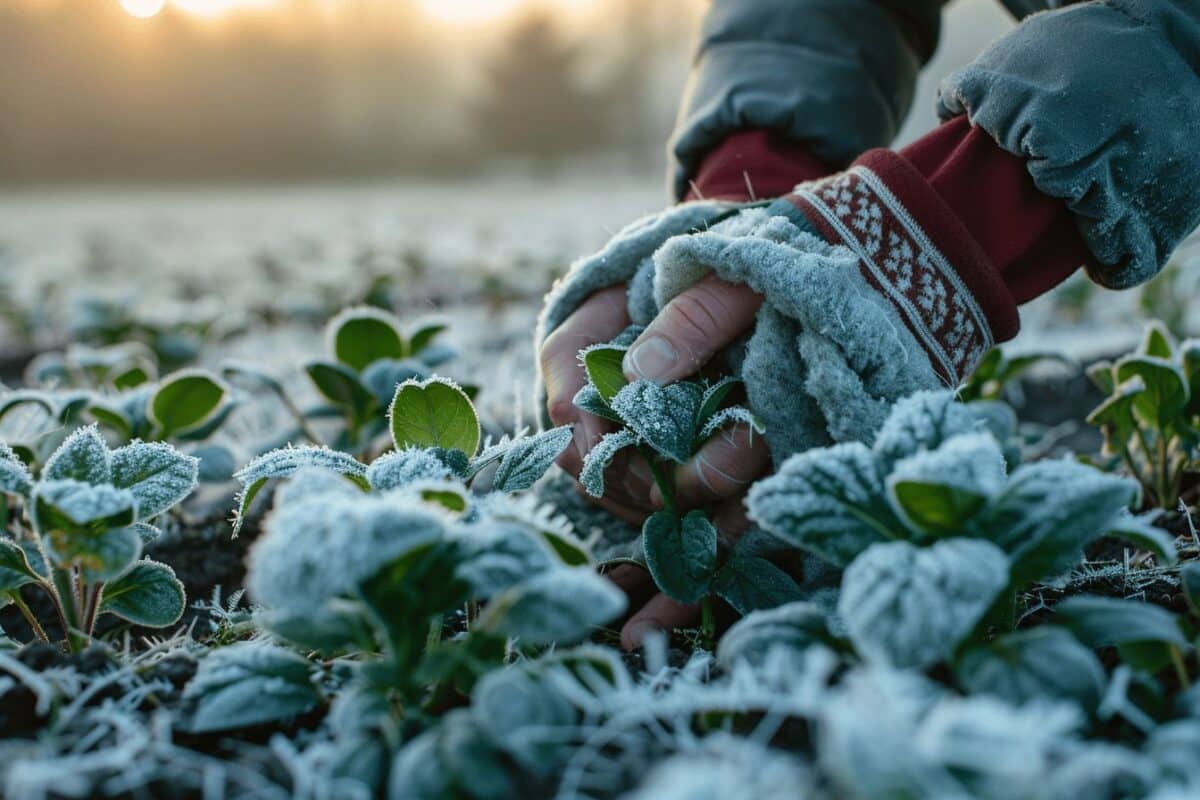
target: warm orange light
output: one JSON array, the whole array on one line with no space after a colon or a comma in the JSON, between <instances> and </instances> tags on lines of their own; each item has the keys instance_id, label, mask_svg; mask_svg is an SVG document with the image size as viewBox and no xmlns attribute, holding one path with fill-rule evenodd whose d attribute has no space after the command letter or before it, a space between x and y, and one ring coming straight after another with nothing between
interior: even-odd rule
<instances>
[{"instance_id":1,"label":"warm orange light","mask_svg":"<svg viewBox=\"0 0 1200 800\"><path fill-rule=\"evenodd\" d=\"M278 0L170 0L173 6L183 11L194 15L206 17L217 17L232 11L262 9L277 5Z\"/></svg>"},{"instance_id":2,"label":"warm orange light","mask_svg":"<svg viewBox=\"0 0 1200 800\"><path fill-rule=\"evenodd\" d=\"M120 5L126 12L135 17L145 19L155 16L162 11L166 4L166 0L120 0Z\"/></svg>"},{"instance_id":3,"label":"warm orange light","mask_svg":"<svg viewBox=\"0 0 1200 800\"><path fill-rule=\"evenodd\" d=\"M502 18L522 6L527 4L528 0L419 0L418 5L423 13L431 19L445 23L466 24L479 24Z\"/></svg>"}]
</instances>

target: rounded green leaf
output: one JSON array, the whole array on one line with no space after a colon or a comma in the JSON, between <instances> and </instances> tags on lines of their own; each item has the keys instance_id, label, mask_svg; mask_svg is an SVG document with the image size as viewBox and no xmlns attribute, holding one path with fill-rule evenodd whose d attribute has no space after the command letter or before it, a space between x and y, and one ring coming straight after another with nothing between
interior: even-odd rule
<instances>
[{"instance_id":1,"label":"rounded green leaf","mask_svg":"<svg viewBox=\"0 0 1200 800\"><path fill-rule=\"evenodd\" d=\"M478 448L481 436L480 423L473 404L460 387L450 380L436 376L425 381L408 381L398 387L389 409L390 424L394 442L398 450L414 446L456 449L472 457Z\"/></svg>"},{"instance_id":2,"label":"rounded green leaf","mask_svg":"<svg viewBox=\"0 0 1200 800\"><path fill-rule=\"evenodd\" d=\"M360 381L356 373L344 365L327 362L316 361L306 365L305 370L319 392L337 407L357 421L364 419L367 412L376 402L374 396Z\"/></svg>"},{"instance_id":3,"label":"rounded green leaf","mask_svg":"<svg viewBox=\"0 0 1200 800\"><path fill-rule=\"evenodd\" d=\"M415 326L408 339L406 355L413 356L418 355L429 346L436 336L447 329L446 323L439 321L429 321Z\"/></svg>"},{"instance_id":4,"label":"rounded green leaf","mask_svg":"<svg viewBox=\"0 0 1200 800\"><path fill-rule=\"evenodd\" d=\"M581 354L583 365L590 381L605 402L610 402L622 388L630 382L624 376L622 363L627 348L607 345L600 345L586 349Z\"/></svg>"},{"instance_id":5,"label":"rounded green leaf","mask_svg":"<svg viewBox=\"0 0 1200 800\"><path fill-rule=\"evenodd\" d=\"M356 371L360 371L373 362L382 359L401 359L407 355L398 320L392 315L374 308L365 307L345 310L329 323L330 350L336 360Z\"/></svg>"},{"instance_id":6,"label":"rounded green leaf","mask_svg":"<svg viewBox=\"0 0 1200 800\"><path fill-rule=\"evenodd\" d=\"M144 520L159 515L183 500L197 485L199 462L195 457L180 452L169 444L136 442L111 452L111 485L131 491L137 501L138 518Z\"/></svg>"},{"instance_id":7,"label":"rounded green leaf","mask_svg":"<svg viewBox=\"0 0 1200 800\"><path fill-rule=\"evenodd\" d=\"M201 427L218 412L227 394L226 386L212 374L196 370L183 370L168 376L164 379L152 396L149 409L151 418L158 426L160 435L164 438Z\"/></svg>"},{"instance_id":8,"label":"rounded green leaf","mask_svg":"<svg viewBox=\"0 0 1200 800\"><path fill-rule=\"evenodd\" d=\"M658 587L672 599L685 604L694 604L708 594L715 574L718 536L716 529L702 511L696 510L679 519L669 511L660 511L648 517L643 527L643 546L647 565Z\"/></svg>"},{"instance_id":9,"label":"rounded green leaf","mask_svg":"<svg viewBox=\"0 0 1200 800\"><path fill-rule=\"evenodd\" d=\"M1119 361L1116 366L1117 381L1124 382L1138 376L1145 382L1145 391L1135 396L1133 403L1134 412L1146 423L1161 429L1169 426L1177 420L1187 405L1190 394L1189 386L1181 368L1169 360L1148 356L1127 356Z\"/></svg>"},{"instance_id":10,"label":"rounded green leaf","mask_svg":"<svg viewBox=\"0 0 1200 800\"><path fill-rule=\"evenodd\" d=\"M165 627L173 624L180 619L184 610L186 599L183 585L167 565L151 561L140 561L123 575L105 586L101 609L105 613L110 613L136 624L151 627Z\"/></svg>"}]
</instances>

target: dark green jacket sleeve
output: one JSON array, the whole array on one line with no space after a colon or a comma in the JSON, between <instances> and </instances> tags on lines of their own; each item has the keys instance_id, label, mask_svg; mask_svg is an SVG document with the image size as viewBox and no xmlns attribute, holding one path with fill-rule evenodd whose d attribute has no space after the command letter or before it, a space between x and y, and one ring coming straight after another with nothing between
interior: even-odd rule
<instances>
[{"instance_id":1,"label":"dark green jacket sleeve","mask_svg":"<svg viewBox=\"0 0 1200 800\"><path fill-rule=\"evenodd\" d=\"M1008 151L1024 157L1040 191L1065 199L1099 265L1091 276L1105 287L1124 288L1144 282L1158 272L1180 241L1200 223L1200 0L1103 0L1030 16L1011 33L997 40L975 62L946 79L939 92L940 113L945 117L965 113Z\"/></svg>"},{"instance_id":2,"label":"dark green jacket sleeve","mask_svg":"<svg viewBox=\"0 0 1200 800\"><path fill-rule=\"evenodd\" d=\"M675 161L672 179L676 197L682 197L700 160L730 133L746 128L775 130L807 145L815 156L835 166L846 164L865 150L890 143L911 105L917 73L936 47L942 0L715 0L703 26L700 43L671 146Z\"/></svg>"}]
</instances>

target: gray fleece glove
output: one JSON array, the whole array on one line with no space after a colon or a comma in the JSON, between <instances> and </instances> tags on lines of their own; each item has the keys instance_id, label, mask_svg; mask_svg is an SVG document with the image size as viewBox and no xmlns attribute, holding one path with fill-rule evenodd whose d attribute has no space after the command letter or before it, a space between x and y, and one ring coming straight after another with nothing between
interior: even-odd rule
<instances>
[{"instance_id":1,"label":"gray fleece glove","mask_svg":"<svg viewBox=\"0 0 1200 800\"><path fill-rule=\"evenodd\" d=\"M797 187L796 192L766 208L748 209L704 232L671 238L655 253L654 300L659 308L710 272L727 281L747 285L765 297L741 367L751 408L764 424L775 464L796 452L841 441L871 442L895 401L918 390L957 386L994 342L1016 334L1016 308L1006 287L956 216L906 160L886 150L868 152L847 172Z\"/></svg>"}]
</instances>

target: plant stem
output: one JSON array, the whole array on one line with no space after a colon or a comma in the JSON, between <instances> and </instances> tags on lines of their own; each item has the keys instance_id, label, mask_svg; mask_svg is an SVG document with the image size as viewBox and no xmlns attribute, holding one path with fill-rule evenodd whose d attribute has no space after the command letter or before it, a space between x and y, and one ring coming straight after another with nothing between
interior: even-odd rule
<instances>
[{"instance_id":1,"label":"plant stem","mask_svg":"<svg viewBox=\"0 0 1200 800\"><path fill-rule=\"evenodd\" d=\"M705 648L711 651L713 649L715 641L715 623L713 615L713 604L712 595L704 597L701 601L701 631Z\"/></svg>"},{"instance_id":2,"label":"plant stem","mask_svg":"<svg viewBox=\"0 0 1200 800\"><path fill-rule=\"evenodd\" d=\"M662 471L652 455L643 449L639 451L648 465L657 486L663 498L664 509L673 514L677 514L674 489L669 477Z\"/></svg>"},{"instance_id":3,"label":"plant stem","mask_svg":"<svg viewBox=\"0 0 1200 800\"><path fill-rule=\"evenodd\" d=\"M70 652L78 652L83 642L79 634L79 630L81 615L80 605L76 590L77 586L72 569L52 568L53 584L57 598L57 604L64 630L64 636Z\"/></svg>"},{"instance_id":4,"label":"plant stem","mask_svg":"<svg viewBox=\"0 0 1200 800\"><path fill-rule=\"evenodd\" d=\"M1177 645L1172 644L1168 646L1173 664L1178 677L1184 689L1189 689L1192 685L1185 666L1182 655Z\"/></svg>"},{"instance_id":5,"label":"plant stem","mask_svg":"<svg viewBox=\"0 0 1200 800\"><path fill-rule=\"evenodd\" d=\"M22 615L30 626L33 632L39 639L48 644L50 643L50 639L36 617L20 595L18 589L9 593L14 605Z\"/></svg>"},{"instance_id":6,"label":"plant stem","mask_svg":"<svg viewBox=\"0 0 1200 800\"><path fill-rule=\"evenodd\" d=\"M430 650L441 642L441 636L444 624L444 619L442 614L438 613L431 618L430 625L426 640L425 647L426 651Z\"/></svg>"}]
</instances>

